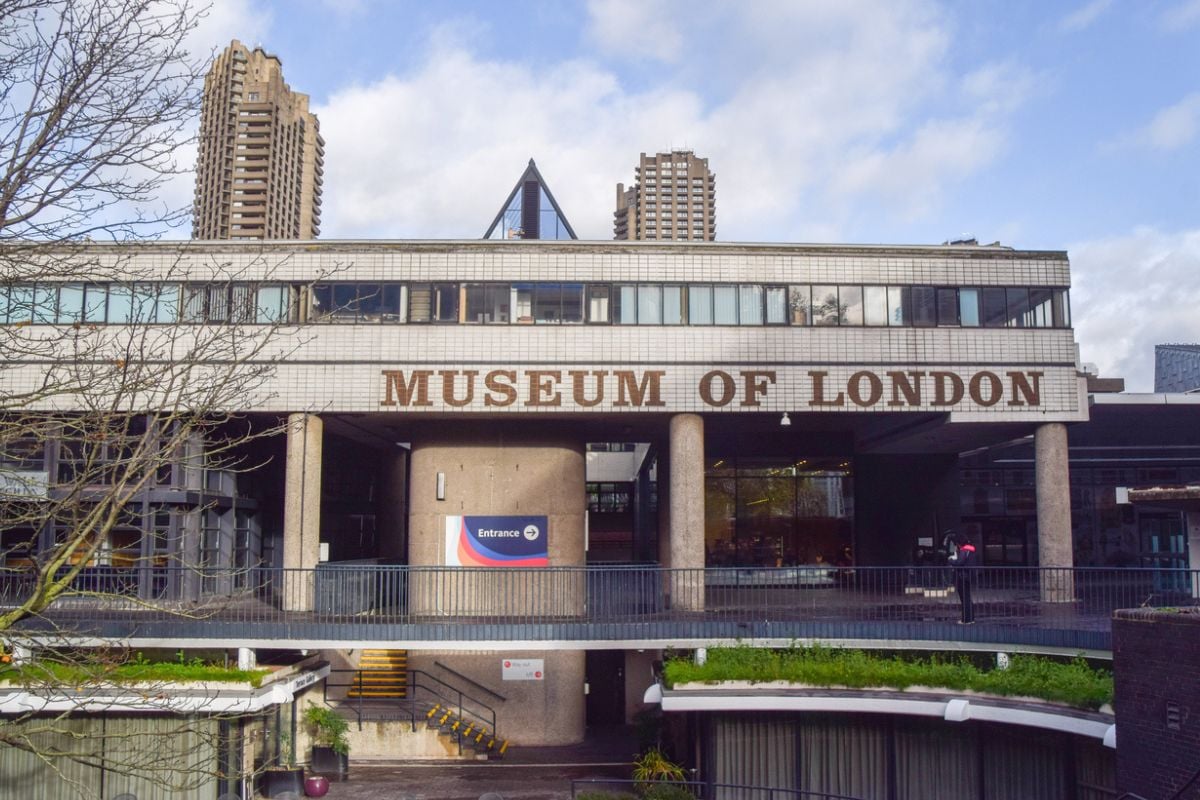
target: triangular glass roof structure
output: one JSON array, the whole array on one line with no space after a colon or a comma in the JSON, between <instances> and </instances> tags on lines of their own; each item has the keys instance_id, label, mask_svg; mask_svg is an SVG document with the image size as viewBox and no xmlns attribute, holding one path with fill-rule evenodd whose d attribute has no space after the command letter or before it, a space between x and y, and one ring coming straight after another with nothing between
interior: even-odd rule
<instances>
[{"instance_id":1,"label":"triangular glass roof structure","mask_svg":"<svg viewBox=\"0 0 1200 800\"><path fill-rule=\"evenodd\" d=\"M575 232L565 217L532 159L483 237L485 239L577 239Z\"/></svg>"}]
</instances>

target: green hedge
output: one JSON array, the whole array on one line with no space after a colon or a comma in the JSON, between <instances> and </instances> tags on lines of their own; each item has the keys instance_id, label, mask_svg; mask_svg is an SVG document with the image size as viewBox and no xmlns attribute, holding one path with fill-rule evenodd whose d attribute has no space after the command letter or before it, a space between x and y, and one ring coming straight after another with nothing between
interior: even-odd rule
<instances>
[{"instance_id":1,"label":"green hedge","mask_svg":"<svg viewBox=\"0 0 1200 800\"><path fill-rule=\"evenodd\" d=\"M701 666L686 658L669 657L663 668L667 687L689 682L712 683L737 680L755 682L782 681L825 687L904 689L915 685L1009 696L1028 696L1094 710L1113 701L1113 682L1111 672L1091 667L1082 657L1067 661L1031 656L1012 655L1007 669L978 665L965 656L899 654L887 656L862 651L815 646L774 649L743 647L707 649L707 662Z\"/></svg>"}]
</instances>

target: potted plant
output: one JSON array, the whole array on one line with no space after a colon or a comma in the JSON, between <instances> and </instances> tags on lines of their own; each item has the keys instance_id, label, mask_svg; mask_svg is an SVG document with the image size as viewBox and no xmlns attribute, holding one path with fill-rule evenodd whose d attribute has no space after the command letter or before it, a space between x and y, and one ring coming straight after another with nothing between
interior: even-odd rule
<instances>
[{"instance_id":1,"label":"potted plant","mask_svg":"<svg viewBox=\"0 0 1200 800\"><path fill-rule=\"evenodd\" d=\"M310 757L310 767L314 772L343 779L348 775L349 767L348 761L349 743L347 738L348 722L334 711L326 706L313 705L308 707L304 714L304 720L313 740Z\"/></svg>"},{"instance_id":2,"label":"potted plant","mask_svg":"<svg viewBox=\"0 0 1200 800\"><path fill-rule=\"evenodd\" d=\"M304 771L296 765L294 743L290 734L284 731L278 733L280 746L280 763L266 768L262 773L262 793L269 798L281 797L290 792L295 794L290 796L301 796L304 790Z\"/></svg>"}]
</instances>

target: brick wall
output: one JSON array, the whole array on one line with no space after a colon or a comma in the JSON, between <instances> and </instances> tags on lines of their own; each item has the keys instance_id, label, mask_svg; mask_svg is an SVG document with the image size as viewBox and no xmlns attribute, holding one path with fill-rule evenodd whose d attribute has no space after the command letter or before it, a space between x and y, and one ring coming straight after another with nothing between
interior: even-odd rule
<instances>
[{"instance_id":1,"label":"brick wall","mask_svg":"<svg viewBox=\"0 0 1200 800\"><path fill-rule=\"evenodd\" d=\"M1117 783L1120 792L1134 792L1150 800L1195 800L1200 797L1200 778L1182 794L1176 795L1200 769L1200 609L1187 609L1177 612L1136 609L1116 612L1113 627L1115 706L1118 736L1117 749Z\"/></svg>"}]
</instances>

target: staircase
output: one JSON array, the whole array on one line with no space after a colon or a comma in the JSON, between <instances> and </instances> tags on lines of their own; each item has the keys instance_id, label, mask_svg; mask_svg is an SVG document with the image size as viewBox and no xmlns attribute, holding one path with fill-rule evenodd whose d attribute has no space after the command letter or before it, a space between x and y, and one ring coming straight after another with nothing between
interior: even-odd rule
<instances>
[{"instance_id":1,"label":"staircase","mask_svg":"<svg viewBox=\"0 0 1200 800\"><path fill-rule=\"evenodd\" d=\"M462 750L472 750L479 759L498 760L503 758L509 746L508 740L498 738L495 733L479 722L459 717L454 709L435 703L427 711L425 717L427 729L437 730L438 734L452 744L457 743Z\"/></svg>"},{"instance_id":2,"label":"staircase","mask_svg":"<svg viewBox=\"0 0 1200 800\"><path fill-rule=\"evenodd\" d=\"M347 689L346 697L350 699L358 699L400 700L409 696L407 650L365 649L362 654L359 663L359 671Z\"/></svg>"}]
</instances>

